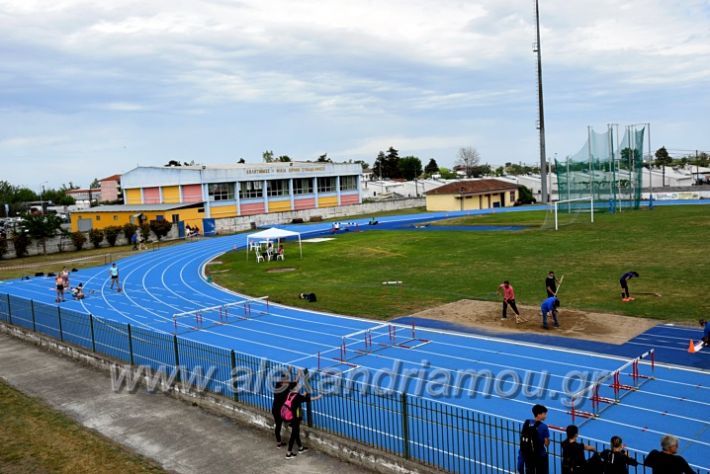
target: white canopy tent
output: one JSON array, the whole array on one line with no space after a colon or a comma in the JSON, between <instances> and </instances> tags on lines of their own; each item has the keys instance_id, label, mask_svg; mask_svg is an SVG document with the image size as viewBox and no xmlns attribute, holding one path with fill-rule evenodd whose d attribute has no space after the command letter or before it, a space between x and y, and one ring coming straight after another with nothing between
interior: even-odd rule
<instances>
[{"instance_id":1,"label":"white canopy tent","mask_svg":"<svg viewBox=\"0 0 710 474\"><path fill-rule=\"evenodd\" d=\"M289 237L298 237L299 251L300 258L302 258L302 245L300 233L283 229L273 227L247 236L247 260L248 258L248 254L253 242L271 242L275 241L279 244L281 239L285 239Z\"/></svg>"}]
</instances>

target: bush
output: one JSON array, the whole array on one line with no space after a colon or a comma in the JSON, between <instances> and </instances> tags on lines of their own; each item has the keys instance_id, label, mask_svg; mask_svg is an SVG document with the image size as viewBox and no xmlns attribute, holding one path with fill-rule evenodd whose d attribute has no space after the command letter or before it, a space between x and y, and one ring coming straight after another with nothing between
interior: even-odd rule
<instances>
[{"instance_id":1,"label":"bush","mask_svg":"<svg viewBox=\"0 0 710 474\"><path fill-rule=\"evenodd\" d=\"M140 225L141 233L143 237L145 242L149 242L150 236L150 230L151 232L150 224L146 222L145 222Z\"/></svg>"},{"instance_id":2,"label":"bush","mask_svg":"<svg viewBox=\"0 0 710 474\"><path fill-rule=\"evenodd\" d=\"M137 231L138 227L132 223L128 223L123 226L123 231L124 235L129 243L130 243L133 236Z\"/></svg>"},{"instance_id":3,"label":"bush","mask_svg":"<svg viewBox=\"0 0 710 474\"><path fill-rule=\"evenodd\" d=\"M31 239L24 231L20 231L15 233L12 239L13 241L13 245L15 249L16 257L20 257L25 256L27 252L27 247L29 246Z\"/></svg>"},{"instance_id":4,"label":"bush","mask_svg":"<svg viewBox=\"0 0 710 474\"><path fill-rule=\"evenodd\" d=\"M87 239L83 232L78 231L76 232L71 233L70 237L73 244L77 251L78 251L82 250L85 243L86 243Z\"/></svg>"},{"instance_id":5,"label":"bush","mask_svg":"<svg viewBox=\"0 0 710 474\"><path fill-rule=\"evenodd\" d=\"M95 229L93 229L89 231L89 239L95 248L97 249L99 248L101 243L104 239L104 232L101 230Z\"/></svg>"},{"instance_id":6,"label":"bush","mask_svg":"<svg viewBox=\"0 0 710 474\"><path fill-rule=\"evenodd\" d=\"M2 258L7 251L8 250L7 239L3 236L4 237L0 237L0 258Z\"/></svg>"},{"instance_id":7,"label":"bush","mask_svg":"<svg viewBox=\"0 0 710 474\"><path fill-rule=\"evenodd\" d=\"M104 229L106 239L110 247L115 247L117 239L122 230L122 228L118 226L109 226Z\"/></svg>"},{"instance_id":8,"label":"bush","mask_svg":"<svg viewBox=\"0 0 710 474\"><path fill-rule=\"evenodd\" d=\"M525 186L519 184L518 189L518 193L519 197L517 202L521 204L534 204L536 201L531 190Z\"/></svg>"},{"instance_id":9,"label":"bush","mask_svg":"<svg viewBox=\"0 0 710 474\"><path fill-rule=\"evenodd\" d=\"M162 237L165 237L170 231L172 227L172 223L168 221L164 220L158 220L154 221L151 221L149 225L150 229L154 232L158 241L160 241Z\"/></svg>"}]
</instances>

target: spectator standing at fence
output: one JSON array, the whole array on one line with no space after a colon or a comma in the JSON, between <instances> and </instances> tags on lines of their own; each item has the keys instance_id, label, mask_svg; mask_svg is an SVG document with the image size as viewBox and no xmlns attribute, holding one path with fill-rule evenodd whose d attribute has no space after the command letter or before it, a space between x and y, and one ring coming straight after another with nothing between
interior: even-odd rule
<instances>
[{"instance_id":1,"label":"spectator standing at fence","mask_svg":"<svg viewBox=\"0 0 710 474\"><path fill-rule=\"evenodd\" d=\"M292 459L297 455L293 451L294 444L298 446L298 453L303 453L309 449L303 446L300 436L300 428L303 416L302 404L305 402L318 400L322 396L320 395L313 397L307 391L301 392L301 384L297 383L290 391L284 404L284 408L288 409L291 413L291 419L289 420L284 417L284 421L290 422L291 432L288 444L288 451L286 455L286 459ZM307 375L307 369L304 369L304 375Z\"/></svg>"},{"instance_id":2,"label":"spectator standing at fence","mask_svg":"<svg viewBox=\"0 0 710 474\"><path fill-rule=\"evenodd\" d=\"M289 393L295 386L297 382L292 382L290 376L291 370L289 366L288 373L284 371L280 379L276 383L273 390L274 395L272 405L272 413L275 424L275 435L278 449L286 444L282 440L281 434L283 422L283 419L280 412Z\"/></svg>"},{"instance_id":3,"label":"spectator standing at fence","mask_svg":"<svg viewBox=\"0 0 710 474\"><path fill-rule=\"evenodd\" d=\"M543 422L546 420L548 411L546 407L537 403L532 409L534 419L528 419L524 422L520 438L520 446L517 466L519 474L548 474L549 468L548 454L547 450L550 440L550 435L548 426Z\"/></svg>"},{"instance_id":4,"label":"spectator standing at fence","mask_svg":"<svg viewBox=\"0 0 710 474\"><path fill-rule=\"evenodd\" d=\"M645 466L652 467L652 474L695 474L695 471L690 467L685 459L676 453L679 446L679 440L673 436L667 435L661 439L661 445L662 451L653 450L649 453L644 462Z\"/></svg>"},{"instance_id":5,"label":"spectator standing at fence","mask_svg":"<svg viewBox=\"0 0 710 474\"><path fill-rule=\"evenodd\" d=\"M119 278L119 271L117 266L115 262L114 262L110 268L109 270L110 278L111 282L110 289L113 289L115 284L117 287L117 291L120 292L121 290Z\"/></svg>"},{"instance_id":6,"label":"spectator standing at fence","mask_svg":"<svg viewBox=\"0 0 710 474\"><path fill-rule=\"evenodd\" d=\"M619 436L612 436L610 449L605 449L600 455L602 466L602 470L603 474L628 474L628 466L638 466L638 462L629 456L626 450L622 440Z\"/></svg>"},{"instance_id":7,"label":"spectator standing at fence","mask_svg":"<svg viewBox=\"0 0 710 474\"><path fill-rule=\"evenodd\" d=\"M577 425L569 425L566 429L567 438L561 443L562 457L561 474L573 474L590 473L599 472L593 468L598 465L598 457L595 455L587 461L584 451L589 451L594 452L595 450L593 446L583 444L577 441L579 431Z\"/></svg>"}]
</instances>

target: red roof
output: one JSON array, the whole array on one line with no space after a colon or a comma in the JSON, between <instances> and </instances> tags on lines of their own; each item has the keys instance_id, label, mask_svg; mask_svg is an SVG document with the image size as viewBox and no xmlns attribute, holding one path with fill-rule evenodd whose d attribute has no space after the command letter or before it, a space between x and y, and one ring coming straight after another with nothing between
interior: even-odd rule
<instances>
[{"instance_id":1,"label":"red roof","mask_svg":"<svg viewBox=\"0 0 710 474\"><path fill-rule=\"evenodd\" d=\"M473 194L483 194L508 191L517 190L518 186L516 184L494 179L482 179L478 180L464 180L450 183L431 190L426 193L428 195L437 195L454 194L459 195L464 194L468 195Z\"/></svg>"},{"instance_id":2,"label":"red roof","mask_svg":"<svg viewBox=\"0 0 710 474\"><path fill-rule=\"evenodd\" d=\"M121 176L120 174L116 174L111 176L110 176L103 179L99 180L100 182L109 181L115 181L120 182L120 178Z\"/></svg>"}]
</instances>

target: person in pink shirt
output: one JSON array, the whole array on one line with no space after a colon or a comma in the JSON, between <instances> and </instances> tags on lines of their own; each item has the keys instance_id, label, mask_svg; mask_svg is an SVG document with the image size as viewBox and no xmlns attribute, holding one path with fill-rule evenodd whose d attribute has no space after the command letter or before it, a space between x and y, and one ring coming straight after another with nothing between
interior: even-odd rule
<instances>
[{"instance_id":1,"label":"person in pink shirt","mask_svg":"<svg viewBox=\"0 0 710 474\"><path fill-rule=\"evenodd\" d=\"M507 320L507 309L509 305L515 314L516 323L524 322L524 320L520 315L515 302L515 295L514 288L510 285L509 281L505 280L498 288L496 292L500 294L502 291L503 299L502 316L501 320Z\"/></svg>"}]
</instances>

